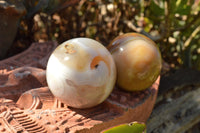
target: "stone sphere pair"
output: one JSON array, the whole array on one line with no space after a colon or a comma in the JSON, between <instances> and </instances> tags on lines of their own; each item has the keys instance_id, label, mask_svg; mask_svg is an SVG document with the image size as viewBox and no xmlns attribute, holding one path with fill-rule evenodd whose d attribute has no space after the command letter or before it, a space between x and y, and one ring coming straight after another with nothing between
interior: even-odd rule
<instances>
[{"instance_id":1,"label":"stone sphere pair","mask_svg":"<svg viewBox=\"0 0 200 133\"><path fill-rule=\"evenodd\" d=\"M113 89L117 79L117 85L126 90L133 91L143 90L152 85L157 78L160 72L161 66L161 56L159 50L154 42L142 35L134 33L129 33L118 37L112 41L108 47L109 51L103 45L96 41L88 38L75 38L67 41L58 46L51 55L48 62L47 67L47 82L50 89L54 96L69 106L76 108L87 108L92 107L101 103L109 96Z\"/></svg>"}]
</instances>

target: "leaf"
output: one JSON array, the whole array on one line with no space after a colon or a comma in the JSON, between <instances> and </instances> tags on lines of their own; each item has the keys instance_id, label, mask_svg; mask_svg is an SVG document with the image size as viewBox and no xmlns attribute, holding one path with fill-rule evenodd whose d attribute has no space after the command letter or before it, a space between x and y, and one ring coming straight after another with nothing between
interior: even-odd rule
<instances>
[{"instance_id":1,"label":"leaf","mask_svg":"<svg viewBox=\"0 0 200 133\"><path fill-rule=\"evenodd\" d=\"M153 27L153 23L152 22L148 17L144 17L144 21L145 25L144 29L146 32L150 32L151 28Z\"/></svg>"},{"instance_id":2,"label":"leaf","mask_svg":"<svg viewBox=\"0 0 200 133\"><path fill-rule=\"evenodd\" d=\"M174 12L179 14L182 15L188 15L189 14L191 10L191 6L183 6L185 7L177 8L178 9Z\"/></svg>"},{"instance_id":3,"label":"leaf","mask_svg":"<svg viewBox=\"0 0 200 133\"><path fill-rule=\"evenodd\" d=\"M156 15L162 16L163 14L164 16L164 8L162 8L157 4L156 4L154 0L152 0L150 4L150 8L152 12Z\"/></svg>"},{"instance_id":4,"label":"leaf","mask_svg":"<svg viewBox=\"0 0 200 133\"><path fill-rule=\"evenodd\" d=\"M133 122L129 124L125 124L114 127L104 131L101 133L146 133L146 125L142 123L134 122Z\"/></svg>"},{"instance_id":5,"label":"leaf","mask_svg":"<svg viewBox=\"0 0 200 133\"><path fill-rule=\"evenodd\" d=\"M188 3L188 0L178 0L176 3L176 8L173 9L175 9L174 12L175 13L177 13L181 15L188 15L190 13L191 9L191 5L186 4Z\"/></svg>"}]
</instances>

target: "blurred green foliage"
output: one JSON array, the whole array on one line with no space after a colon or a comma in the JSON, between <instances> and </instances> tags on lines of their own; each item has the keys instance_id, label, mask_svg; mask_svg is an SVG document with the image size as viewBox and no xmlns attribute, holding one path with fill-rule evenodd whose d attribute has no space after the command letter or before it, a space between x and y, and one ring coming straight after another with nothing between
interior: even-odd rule
<instances>
[{"instance_id":1,"label":"blurred green foliage","mask_svg":"<svg viewBox=\"0 0 200 133\"><path fill-rule=\"evenodd\" d=\"M37 5L43 2L37 2L35 6L40 7L41 10L36 9L27 14L33 14L32 20L26 18L22 21L21 26L25 30L21 30L23 35L31 37L31 41L39 41L56 40L60 43L71 38L83 36L84 37L89 37L97 40L106 45L118 35L129 32L137 32L145 35L155 41L161 50L163 60L169 64L169 66L173 68L188 67L200 70L200 0L148 0L88 0L82 0L74 2L74 4L69 4L71 0L66 1L63 5L63 0L50 0L44 5ZM52 4L48 3L49 2L57 4Z\"/></svg>"}]
</instances>

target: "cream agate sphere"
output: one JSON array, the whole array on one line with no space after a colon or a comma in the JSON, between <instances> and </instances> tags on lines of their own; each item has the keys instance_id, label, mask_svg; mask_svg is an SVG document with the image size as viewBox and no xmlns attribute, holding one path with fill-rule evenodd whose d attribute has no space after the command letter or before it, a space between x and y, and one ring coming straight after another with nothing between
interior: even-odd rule
<instances>
[{"instance_id":1,"label":"cream agate sphere","mask_svg":"<svg viewBox=\"0 0 200 133\"><path fill-rule=\"evenodd\" d=\"M47 82L50 89L54 96L67 105L76 108L87 108L92 107L101 103L107 98L113 89L115 84L116 78L116 69L114 61L111 55L107 49L103 45L96 41L88 38L76 38L67 41L58 46L51 55L48 61L46 73L47 73Z\"/></svg>"},{"instance_id":2,"label":"cream agate sphere","mask_svg":"<svg viewBox=\"0 0 200 133\"><path fill-rule=\"evenodd\" d=\"M136 33L126 33L128 34L124 34L117 37L108 45L108 49L109 49L115 61L117 70L117 85L121 88L130 91L138 91L143 90L151 86L159 76L161 69L161 55L159 50L155 43L150 39L143 35Z\"/></svg>"}]
</instances>

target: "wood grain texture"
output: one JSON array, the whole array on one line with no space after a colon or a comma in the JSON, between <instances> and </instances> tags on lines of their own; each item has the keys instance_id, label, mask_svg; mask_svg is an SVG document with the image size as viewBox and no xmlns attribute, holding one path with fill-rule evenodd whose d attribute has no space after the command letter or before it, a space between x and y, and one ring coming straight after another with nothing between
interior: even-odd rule
<instances>
[{"instance_id":1,"label":"wood grain texture","mask_svg":"<svg viewBox=\"0 0 200 133\"><path fill-rule=\"evenodd\" d=\"M184 70L179 70L172 74L165 77L162 77L161 81L160 90L155 107L150 117L147 122L147 131L150 133L178 133L189 132L191 133L200 132L200 96L199 98L200 92L200 72L190 69L182 69ZM196 129L193 128L196 127Z\"/></svg>"}]
</instances>

